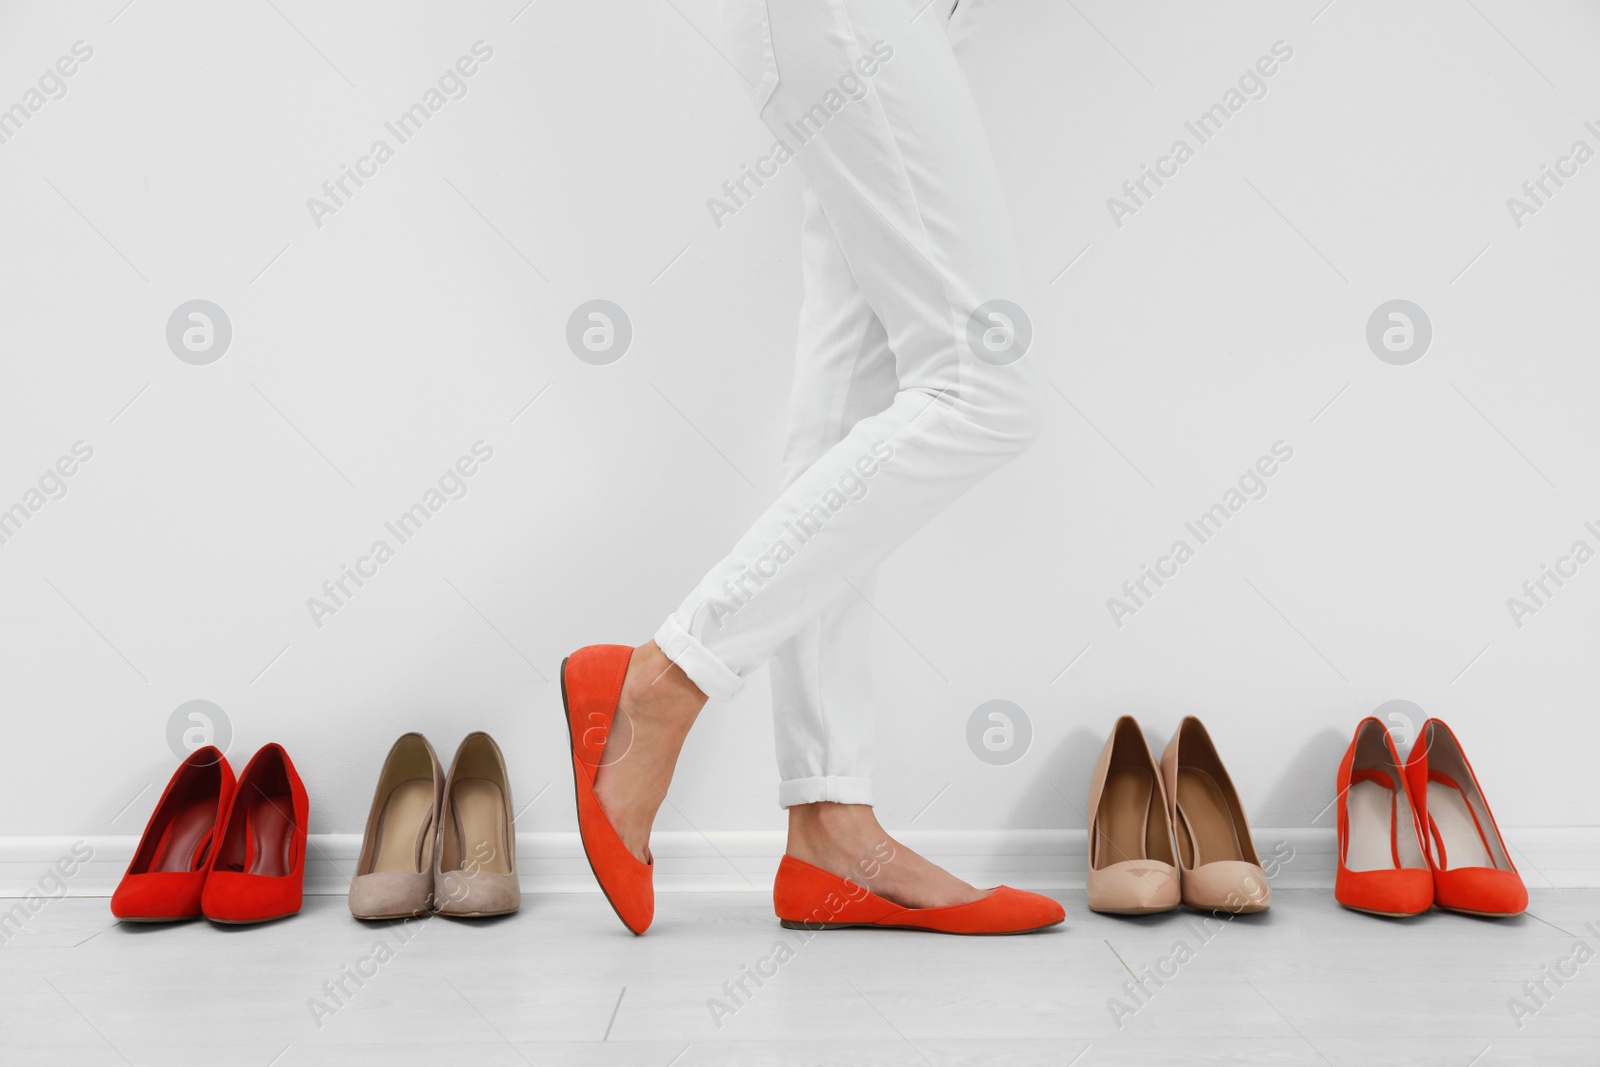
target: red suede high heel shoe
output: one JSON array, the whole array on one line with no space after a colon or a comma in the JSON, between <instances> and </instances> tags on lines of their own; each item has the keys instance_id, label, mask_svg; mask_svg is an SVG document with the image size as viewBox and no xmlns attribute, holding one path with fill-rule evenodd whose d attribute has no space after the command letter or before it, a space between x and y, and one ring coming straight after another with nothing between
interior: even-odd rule
<instances>
[{"instance_id":1,"label":"red suede high heel shoe","mask_svg":"<svg viewBox=\"0 0 1600 1067\"><path fill-rule=\"evenodd\" d=\"M1422 726L1406 764L1406 777L1424 831L1424 852L1433 877L1434 903L1441 908L1484 917L1508 917L1524 912L1528 902L1527 889L1514 865L1473 770L1452 730L1443 721L1431 718Z\"/></svg>"},{"instance_id":2,"label":"red suede high heel shoe","mask_svg":"<svg viewBox=\"0 0 1600 1067\"><path fill-rule=\"evenodd\" d=\"M949 907L916 909L903 907L876 895L859 885L786 854L781 861L774 885L774 908L783 928L804 930L873 927L968 935L995 935L1028 933L1054 926L1065 920L1064 908L1050 897L1001 885L978 901Z\"/></svg>"},{"instance_id":3,"label":"red suede high heel shoe","mask_svg":"<svg viewBox=\"0 0 1600 1067\"><path fill-rule=\"evenodd\" d=\"M309 802L303 785L284 748L271 742L257 751L240 775L214 848L201 900L202 912L212 921L235 924L260 922L296 914L302 907Z\"/></svg>"},{"instance_id":4,"label":"red suede high heel shoe","mask_svg":"<svg viewBox=\"0 0 1600 1067\"><path fill-rule=\"evenodd\" d=\"M625 846L599 804L594 786L633 650L630 646L594 645L575 650L561 665L561 691L571 744L579 831L588 862L605 896L624 925L635 934L643 934L653 920L653 864L639 860Z\"/></svg>"},{"instance_id":5,"label":"red suede high heel shoe","mask_svg":"<svg viewBox=\"0 0 1600 1067\"><path fill-rule=\"evenodd\" d=\"M130 865L110 900L111 912L123 921L157 922L196 918L201 915L201 900L214 838L235 787L235 775L221 751L210 745L195 750L179 764L151 815Z\"/></svg>"},{"instance_id":6,"label":"red suede high heel shoe","mask_svg":"<svg viewBox=\"0 0 1600 1067\"><path fill-rule=\"evenodd\" d=\"M1410 916L1428 910L1433 901L1433 879L1424 858L1420 830L1395 747L1382 721L1370 716L1361 721L1340 766L1337 779L1338 862L1335 889L1336 901L1348 908L1388 917Z\"/></svg>"}]
</instances>

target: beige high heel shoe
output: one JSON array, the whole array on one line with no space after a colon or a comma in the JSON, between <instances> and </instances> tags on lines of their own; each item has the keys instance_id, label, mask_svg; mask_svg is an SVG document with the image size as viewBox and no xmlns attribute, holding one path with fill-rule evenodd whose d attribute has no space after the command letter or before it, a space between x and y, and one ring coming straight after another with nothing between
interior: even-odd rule
<instances>
[{"instance_id":1,"label":"beige high heel shoe","mask_svg":"<svg viewBox=\"0 0 1600 1067\"><path fill-rule=\"evenodd\" d=\"M1184 718L1165 750L1160 764L1176 837L1183 903L1193 908L1241 914L1265 911L1270 905L1270 885L1256 853L1238 795L1200 719L1190 716Z\"/></svg>"},{"instance_id":2,"label":"beige high heel shoe","mask_svg":"<svg viewBox=\"0 0 1600 1067\"><path fill-rule=\"evenodd\" d=\"M444 791L440 819L440 843L433 872L435 907L440 914L459 916L488 916L516 912L520 906L520 887L515 868L514 817L509 786L501 749L487 733L474 732L462 740L453 760Z\"/></svg>"},{"instance_id":3,"label":"beige high heel shoe","mask_svg":"<svg viewBox=\"0 0 1600 1067\"><path fill-rule=\"evenodd\" d=\"M358 919L393 919L410 917L431 912L434 883L433 866L439 807L444 785L443 771L431 745L420 733L410 732L399 737L390 750L381 771L367 821L356 875L351 882L348 901L351 914Z\"/></svg>"},{"instance_id":4,"label":"beige high heel shoe","mask_svg":"<svg viewBox=\"0 0 1600 1067\"><path fill-rule=\"evenodd\" d=\"M1180 905L1181 893L1166 796L1161 773L1135 720L1129 716L1119 717L1096 765L1089 795L1089 868L1087 877L1088 905L1093 911L1120 914L1142 914L1169 910Z\"/></svg>"}]
</instances>

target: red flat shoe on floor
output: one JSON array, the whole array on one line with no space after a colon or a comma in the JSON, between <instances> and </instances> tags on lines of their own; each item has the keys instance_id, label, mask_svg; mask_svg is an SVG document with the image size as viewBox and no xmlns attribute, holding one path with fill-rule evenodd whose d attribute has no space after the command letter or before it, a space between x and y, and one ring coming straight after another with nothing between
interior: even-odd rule
<instances>
[{"instance_id":1,"label":"red flat shoe on floor","mask_svg":"<svg viewBox=\"0 0 1600 1067\"><path fill-rule=\"evenodd\" d=\"M979 901L949 907L916 909L899 906L854 883L786 854L781 862L774 884L774 907L783 928L809 930L857 927L874 927L969 935L998 935L1026 933L1054 926L1065 920L1064 908L1050 897L1001 885Z\"/></svg>"},{"instance_id":2,"label":"red flat shoe on floor","mask_svg":"<svg viewBox=\"0 0 1600 1067\"><path fill-rule=\"evenodd\" d=\"M110 909L120 921L160 922L199 918L213 840L235 787L235 777L222 752L210 745L195 750L179 764L151 815L129 867L111 898Z\"/></svg>"},{"instance_id":3,"label":"red flat shoe on floor","mask_svg":"<svg viewBox=\"0 0 1600 1067\"><path fill-rule=\"evenodd\" d=\"M1336 779L1338 844L1335 898L1344 907L1388 917L1405 917L1427 911L1433 902L1433 879L1424 857L1419 826L1395 747L1382 721L1369 716L1358 725L1352 743L1344 756Z\"/></svg>"},{"instance_id":4,"label":"red flat shoe on floor","mask_svg":"<svg viewBox=\"0 0 1600 1067\"><path fill-rule=\"evenodd\" d=\"M1441 908L1484 917L1508 917L1523 913L1528 905L1528 892L1514 865L1473 770L1452 730L1439 719L1428 719L1419 733L1406 764L1407 781L1425 831L1425 853L1434 879L1434 903Z\"/></svg>"},{"instance_id":5,"label":"red flat shoe on floor","mask_svg":"<svg viewBox=\"0 0 1600 1067\"><path fill-rule=\"evenodd\" d=\"M261 922L298 913L302 905L309 803L305 789L283 747L271 742L259 749L239 776L237 786L217 838L201 900L203 914L212 921L234 924Z\"/></svg>"},{"instance_id":6,"label":"red flat shoe on floor","mask_svg":"<svg viewBox=\"0 0 1600 1067\"><path fill-rule=\"evenodd\" d=\"M639 860L625 846L599 804L594 786L633 650L630 646L594 645L581 648L564 660L561 667L561 691L571 744L579 831L588 862L605 896L624 925L635 934L643 934L653 920L653 864Z\"/></svg>"}]
</instances>

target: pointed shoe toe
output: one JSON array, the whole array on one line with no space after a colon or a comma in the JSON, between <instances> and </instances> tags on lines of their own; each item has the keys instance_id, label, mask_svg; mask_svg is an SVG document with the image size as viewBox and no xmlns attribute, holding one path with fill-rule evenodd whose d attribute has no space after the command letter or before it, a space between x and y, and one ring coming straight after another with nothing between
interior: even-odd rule
<instances>
[{"instance_id":1,"label":"pointed shoe toe","mask_svg":"<svg viewBox=\"0 0 1600 1067\"><path fill-rule=\"evenodd\" d=\"M1065 921L1065 910L1059 901L1043 894L1001 885L994 890L990 896L969 906L975 918L981 917L981 925L1004 932L1028 932L1057 925Z\"/></svg>"},{"instance_id":2,"label":"pointed shoe toe","mask_svg":"<svg viewBox=\"0 0 1600 1067\"><path fill-rule=\"evenodd\" d=\"M963 935L1001 935L1030 933L1057 925L1065 920L1065 912L1060 903L1044 895L1002 885L992 889L986 897L969 903L941 908L901 909L873 924L879 926Z\"/></svg>"},{"instance_id":3,"label":"pointed shoe toe","mask_svg":"<svg viewBox=\"0 0 1600 1067\"><path fill-rule=\"evenodd\" d=\"M1138 859L1119 862L1089 872L1086 884L1089 909L1100 913L1137 915L1167 911L1178 907L1183 900L1178 870L1174 865L1150 859Z\"/></svg>"},{"instance_id":4,"label":"pointed shoe toe","mask_svg":"<svg viewBox=\"0 0 1600 1067\"><path fill-rule=\"evenodd\" d=\"M110 911L118 920L140 922L163 922L198 918L201 914L201 899L205 882L205 871L191 872L163 872L125 875L114 892L110 904Z\"/></svg>"},{"instance_id":5,"label":"pointed shoe toe","mask_svg":"<svg viewBox=\"0 0 1600 1067\"><path fill-rule=\"evenodd\" d=\"M654 918L653 865L640 860L626 848L603 810L594 789L610 729L617 713L622 688L633 650L630 646L596 645L579 649L562 662L561 689L571 748L578 824L584 850L594 876L619 919L633 934L643 934Z\"/></svg>"},{"instance_id":6,"label":"pointed shoe toe","mask_svg":"<svg viewBox=\"0 0 1600 1067\"><path fill-rule=\"evenodd\" d=\"M1252 862L1236 860L1224 860L1204 864L1198 867L1184 870L1181 877L1183 903L1191 908L1235 914L1250 914L1266 910L1272 901L1270 885L1264 869Z\"/></svg>"},{"instance_id":7,"label":"pointed shoe toe","mask_svg":"<svg viewBox=\"0 0 1600 1067\"><path fill-rule=\"evenodd\" d=\"M481 917L509 914L519 910L521 901L520 883L516 873L492 872L479 870L443 872L435 877L433 892L436 910L439 914L461 917Z\"/></svg>"},{"instance_id":8,"label":"pointed shoe toe","mask_svg":"<svg viewBox=\"0 0 1600 1067\"><path fill-rule=\"evenodd\" d=\"M207 919L224 924L249 924L268 921L293 915L301 909L303 899L301 887L293 883L291 878L233 871L217 870L208 876L202 899L202 909Z\"/></svg>"},{"instance_id":9,"label":"pointed shoe toe","mask_svg":"<svg viewBox=\"0 0 1600 1067\"><path fill-rule=\"evenodd\" d=\"M1441 908L1466 914L1488 917L1507 917L1524 913L1528 904L1528 893L1519 873L1487 867L1465 867L1434 871L1434 902Z\"/></svg>"},{"instance_id":10,"label":"pointed shoe toe","mask_svg":"<svg viewBox=\"0 0 1600 1067\"><path fill-rule=\"evenodd\" d=\"M1341 869L1336 874L1335 895L1337 902L1348 909L1386 917L1409 917L1429 910L1434 900L1434 882L1427 870L1399 869L1356 871Z\"/></svg>"},{"instance_id":11,"label":"pointed shoe toe","mask_svg":"<svg viewBox=\"0 0 1600 1067\"><path fill-rule=\"evenodd\" d=\"M407 918L432 911L434 879L431 871L416 872L396 870L374 872L354 877L350 884L348 904L352 915L357 919L376 920Z\"/></svg>"}]
</instances>

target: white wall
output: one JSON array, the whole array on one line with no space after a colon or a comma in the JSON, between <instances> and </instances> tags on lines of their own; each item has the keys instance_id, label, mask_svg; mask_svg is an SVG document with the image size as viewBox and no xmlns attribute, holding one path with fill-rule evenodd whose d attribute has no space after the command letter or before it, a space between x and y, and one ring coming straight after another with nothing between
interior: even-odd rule
<instances>
[{"instance_id":1,"label":"white wall","mask_svg":"<svg viewBox=\"0 0 1600 1067\"><path fill-rule=\"evenodd\" d=\"M555 673L564 653L589 641L641 641L774 492L797 300L798 187L792 170L718 230L704 202L769 144L737 77L712 49L713 0L321 5L101 0L93 5L0 7L0 106L9 106L80 39L94 54L0 151L4 229L0 505L7 508L80 439L94 455L0 550L4 736L0 837L136 834L174 762L166 731L175 707L202 698L225 710L238 763L268 739L286 744L311 788L315 832L359 832L378 763L396 733L422 728L448 756L467 729L490 729L507 751L519 806L550 786L519 824L526 833L573 827ZM1136 713L1158 748L1183 713L1206 718L1259 826L1309 827L1331 798L1334 768L1357 718L1400 698L1456 726L1504 826L1592 826L1600 562L1590 563L1519 629L1505 602L1600 520L1594 312L1600 161L1590 162L1519 229L1505 201L1580 139L1600 151L1600 14L1589 4L1307 2L1210 5L994 0L976 14L967 54L1018 227L1038 355L1052 380L1044 441L911 541L886 568L880 589L881 809L887 823L929 831L1081 827L1087 773L1114 715ZM765 677L702 719L660 824L669 831L778 828ZM1294 458L1144 609L1117 628L1105 602L1280 439ZM480 439L494 459L336 615L314 626L305 602ZM1280 40L1294 55L1147 205L1115 227L1105 202ZM305 204L480 39L494 57L320 229ZM568 313L596 296L625 307L636 338L619 364L585 366L564 345ZM1002 697L1026 709L1035 735L1024 759L995 768L967 750L968 714ZM1424 307L1435 333L1424 359L1393 367L1368 350L1367 317L1395 297ZM167 317L195 297L225 308L235 335L222 360L193 367L168 350Z\"/></svg>"}]
</instances>

